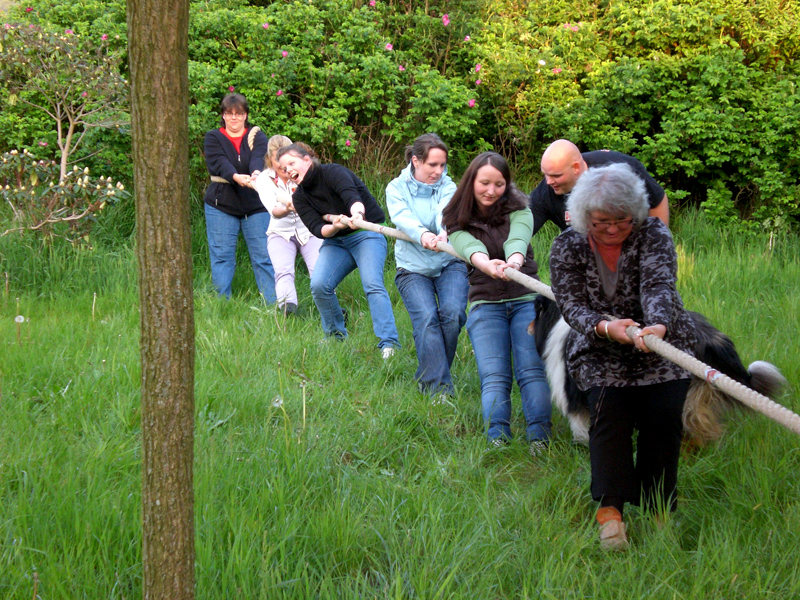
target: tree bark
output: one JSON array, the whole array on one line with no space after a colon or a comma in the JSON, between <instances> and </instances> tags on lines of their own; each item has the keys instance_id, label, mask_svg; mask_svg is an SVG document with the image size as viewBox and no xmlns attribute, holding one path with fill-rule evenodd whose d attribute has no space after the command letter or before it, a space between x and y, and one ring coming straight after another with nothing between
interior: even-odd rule
<instances>
[{"instance_id":1,"label":"tree bark","mask_svg":"<svg viewBox=\"0 0 800 600\"><path fill-rule=\"evenodd\" d=\"M128 0L127 11L131 81L131 112L139 274L143 472L142 476L143 596L146 600L190 600L195 597L193 495L194 373L194 327L189 204L188 113L188 0Z\"/></svg>"}]
</instances>

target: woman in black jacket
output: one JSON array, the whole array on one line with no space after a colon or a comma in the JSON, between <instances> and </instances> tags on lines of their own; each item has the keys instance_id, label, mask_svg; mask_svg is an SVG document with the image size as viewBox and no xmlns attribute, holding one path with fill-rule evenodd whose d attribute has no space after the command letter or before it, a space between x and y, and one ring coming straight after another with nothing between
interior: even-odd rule
<instances>
[{"instance_id":1,"label":"woman in black jacket","mask_svg":"<svg viewBox=\"0 0 800 600\"><path fill-rule=\"evenodd\" d=\"M267 136L259 130L253 131L248 121L248 102L242 94L227 94L220 105L222 127L205 133L204 154L211 181L204 197L207 234L211 263L212 282L219 295L229 298L236 264L236 247L240 231L244 235L259 291L268 303L276 302L274 272L267 248L267 230L270 218L257 193L250 186L251 177L255 178L263 167L268 144Z\"/></svg>"},{"instance_id":2,"label":"woman in black jacket","mask_svg":"<svg viewBox=\"0 0 800 600\"><path fill-rule=\"evenodd\" d=\"M384 283L384 268L387 251L387 243L383 235L367 230L358 230L355 225L344 223L344 217L358 218L373 223L383 223L386 219L383 211L365 185L351 170L335 163L321 164L305 145L293 144L279 150L277 155L281 166L298 186L293 194L293 204L300 218L312 234L324 240L311 280L312 295L321 317L324 333L334 339L344 339L347 335L342 311L335 293L336 286L357 267L369 306L375 333L383 359L389 359L400 345L390 299Z\"/></svg>"}]
</instances>

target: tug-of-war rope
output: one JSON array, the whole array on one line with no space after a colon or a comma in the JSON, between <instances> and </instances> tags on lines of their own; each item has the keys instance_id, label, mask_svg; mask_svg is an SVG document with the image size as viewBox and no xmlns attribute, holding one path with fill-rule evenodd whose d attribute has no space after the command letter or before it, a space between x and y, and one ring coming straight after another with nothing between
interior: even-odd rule
<instances>
[{"instance_id":1,"label":"tug-of-war rope","mask_svg":"<svg viewBox=\"0 0 800 600\"><path fill-rule=\"evenodd\" d=\"M711 367L689 354L675 347L654 335L649 334L641 338L649 349L686 370L739 401L746 406L762 414L800 435L800 416L790 410ZM549 285L509 267L505 271L506 277L554 301L555 297ZM358 219L350 219L346 217L341 220L346 223L352 222L359 228L418 244L420 243L399 230ZM440 251L445 252L469 264L469 260L459 255L450 244L439 241L436 246ZM627 335L632 339L640 332L639 328L631 326L626 329Z\"/></svg>"}]
</instances>

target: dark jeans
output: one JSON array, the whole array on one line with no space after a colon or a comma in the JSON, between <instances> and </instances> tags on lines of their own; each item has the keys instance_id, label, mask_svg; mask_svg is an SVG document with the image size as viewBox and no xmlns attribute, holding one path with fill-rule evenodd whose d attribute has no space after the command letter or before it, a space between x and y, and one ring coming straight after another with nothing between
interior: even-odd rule
<instances>
[{"instance_id":1,"label":"dark jeans","mask_svg":"<svg viewBox=\"0 0 800 600\"><path fill-rule=\"evenodd\" d=\"M591 416L590 439L589 443L592 475L591 493L594 500L601 500L604 496L620 498L635 505L641 501L647 510L664 509L675 510L677 502L677 477L679 453L682 435L682 413L690 379L641 386L617 387L597 387L587 390ZM638 430L636 458L634 463L633 448L633 429Z\"/></svg>"},{"instance_id":2,"label":"dark jeans","mask_svg":"<svg viewBox=\"0 0 800 600\"><path fill-rule=\"evenodd\" d=\"M466 310L469 285L466 264L455 259L445 266L438 277L430 277L401 268L397 269L395 282L411 319L418 365L415 377L424 393L453 393L454 389L450 369L455 356L460 332L467 319Z\"/></svg>"}]
</instances>

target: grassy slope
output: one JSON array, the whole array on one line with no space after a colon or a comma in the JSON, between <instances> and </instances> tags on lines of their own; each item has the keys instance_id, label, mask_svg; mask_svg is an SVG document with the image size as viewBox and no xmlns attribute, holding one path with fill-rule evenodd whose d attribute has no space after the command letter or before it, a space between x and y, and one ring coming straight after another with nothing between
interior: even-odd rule
<instances>
[{"instance_id":1,"label":"grassy slope","mask_svg":"<svg viewBox=\"0 0 800 600\"><path fill-rule=\"evenodd\" d=\"M619 557L599 552L593 531L587 451L571 444L565 420L555 416L555 442L548 457L532 460L520 440L503 450L486 451L480 431L479 384L466 333L455 362L460 392L451 404L433 405L413 390L415 360L408 318L387 273L404 348L390 364L383 364L376 349L366 303L355 276L346 280L340 297L350 309L353 336L344 344L319 346L320 332L315 313L285 322L257 304L246 262L236 285L246 291L225 304L207 294L208 274L202 266L197 273L196 500L198 598L766 598L800 597L795 558L800 545L799 438L759 415L739 415L720 444L682 457L681 506L676 520L661 532L634 509L629 514L633 551ZM1 297L0 315L0 598L31 598L36 571L41 598L129 598L140 597L138 331L133 253L125 248L116 254L42 255L5 245L6 265L27 282L26 292ZM799 386L800 252L796 239L782 240L770 251L766 240L744 243L687 219L676 236L684 253L680 286L687 307L703 312L734 338L745 360L768 358L784 370L796 390ZM783 401L800 413L800 402L794 394ZM12 318L19 312L29 319L18 330ZM524 430L517 400L515 432ZM537 252L543 264L547 241L541 238ZM311 305L307 290L300 302Z\"/></svg>"}]
</instances>

